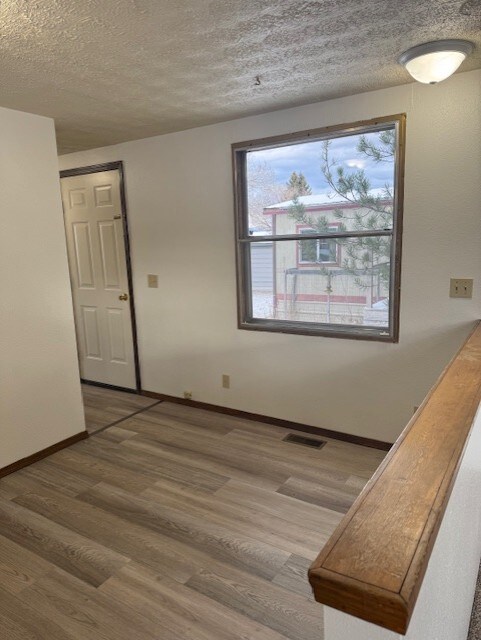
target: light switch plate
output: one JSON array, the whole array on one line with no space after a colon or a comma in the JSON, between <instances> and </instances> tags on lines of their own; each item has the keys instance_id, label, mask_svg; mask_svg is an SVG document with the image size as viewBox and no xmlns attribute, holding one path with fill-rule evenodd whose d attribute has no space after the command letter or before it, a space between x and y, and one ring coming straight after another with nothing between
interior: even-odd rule
<instances>
[{"instance_id":1,"label":"light switch plate","mask_svg":"<svg viewBox=\"0 0 481 640\"><path fill-rule=\"evenodd\" d=\"M153 274L148 274L147 278L148 280L148 287L151 288L158 288L158 276Z\"/></svg>"},{"instance_id":2,"label":"light switch plate","mask_svg":"<svg viewBox=\"0 0 481 640\"><path fill-rule=\"evenodd\" d=\"M472 298L473 286L473 279L452 278L450 281L450 297L455 298Z\"/></svg>"}]
</instances>

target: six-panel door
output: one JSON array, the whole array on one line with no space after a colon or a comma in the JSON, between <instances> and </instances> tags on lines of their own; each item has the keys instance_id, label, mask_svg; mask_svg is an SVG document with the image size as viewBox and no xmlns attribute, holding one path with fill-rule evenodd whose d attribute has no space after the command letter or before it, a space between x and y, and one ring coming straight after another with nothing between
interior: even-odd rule
<instances>
[{"instance_id":1,"label":"six-panel door","mask_svg":"<svg viewBox=\"0 0 481 640\"><path fill-rule=\"evenodd\" d=\"M73 299L81 375L82 379L128 388L136 389L136 382L132 327L120 191L120 176L117 170L61 178L61 182Z\"/></svg>"}]
</instances>

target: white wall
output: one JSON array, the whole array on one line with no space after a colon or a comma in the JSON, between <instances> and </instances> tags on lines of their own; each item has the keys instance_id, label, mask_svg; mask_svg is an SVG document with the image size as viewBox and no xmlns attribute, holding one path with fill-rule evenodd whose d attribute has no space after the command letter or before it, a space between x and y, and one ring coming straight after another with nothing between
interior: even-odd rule
<instances>
[{"instance_id":1,"label":"white wall","mask_svg":"<svg viewBox=\"0 0 481 640\"><path fill-rule=\"evenodd\" d=\"M409 85L369 93L61 157L61 169L123 159L125 165L143 389L180 396L184 390L192 390L194 399L389 441L393 441L481 313L481 213L481 124L479 116L481 71L459 74L436 86ZM230 146L232 142L399 113L408 113L400 344L396 345L318 337L287 335L237 330L236 317L233 204ZM474 300L453 300L448 297L449 277L474 277ZM147 273L159 273L159 289L147 289ZM221 373L231 374L231 390L221 389Z\"/></svg>"},{"instance_id":2,"label":"white wall","mask_svg":"<svg viewBox=\"0 0 481 640\"><path fill-rule=\"evenodd\" d=\"M481 462L479 453L481 448L481 413L478 409L471 435L467 443L450 499L430 557L429 563L407 633L404 637L328 607L324 607L324 640L344 640L349 637L358 640L434 640L466 640L468 631L481 553Z\"/></svg>"},{"instance_id":3,"label":"white wall","mask_svg":"<svg viewBox=\"0 0 481 640\"><path fill-rule=\"evenodd\" d=\"M85 429L81 400L71 297L69 284L53 120L6 109L0 110L0 468L48 447Z\"/></svg>"}]
</instances>

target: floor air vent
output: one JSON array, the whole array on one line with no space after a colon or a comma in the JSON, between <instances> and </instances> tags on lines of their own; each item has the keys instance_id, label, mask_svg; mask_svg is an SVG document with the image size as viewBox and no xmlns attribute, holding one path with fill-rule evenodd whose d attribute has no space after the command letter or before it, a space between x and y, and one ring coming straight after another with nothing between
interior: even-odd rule
<instances>
[{"instance_id":1,"label":"floor air vent","mask_svg":"<svg viewBox=\"0 0 481 640\"><path fill-rule=\"evenodd\" d=\"M315 448L322 448L326 443L325 441L319 440L312 438L291 433L288 433L283 439L283 441L294 443Z\"/></svg>"}]
</instances>

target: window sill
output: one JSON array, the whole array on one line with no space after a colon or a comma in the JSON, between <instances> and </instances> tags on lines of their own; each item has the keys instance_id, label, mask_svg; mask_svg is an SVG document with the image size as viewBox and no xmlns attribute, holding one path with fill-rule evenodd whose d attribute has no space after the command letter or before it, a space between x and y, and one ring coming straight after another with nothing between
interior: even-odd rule
<instances>
[{"instance_id":1,"label":"window sill","mask_svg":"<svg viewBox=\"0 0 481 640\"><path fill-rule=\"evenodd\" d=\"M298 322L290 322L279 320L274 320L256 319L251 319L239 322L238 328L242 330L261 331L323 337L384 342L394 343L398 343L398 337L391 332L382 327L374 327L343 325L327 325Z\"/></svg>"}]
</instances>

